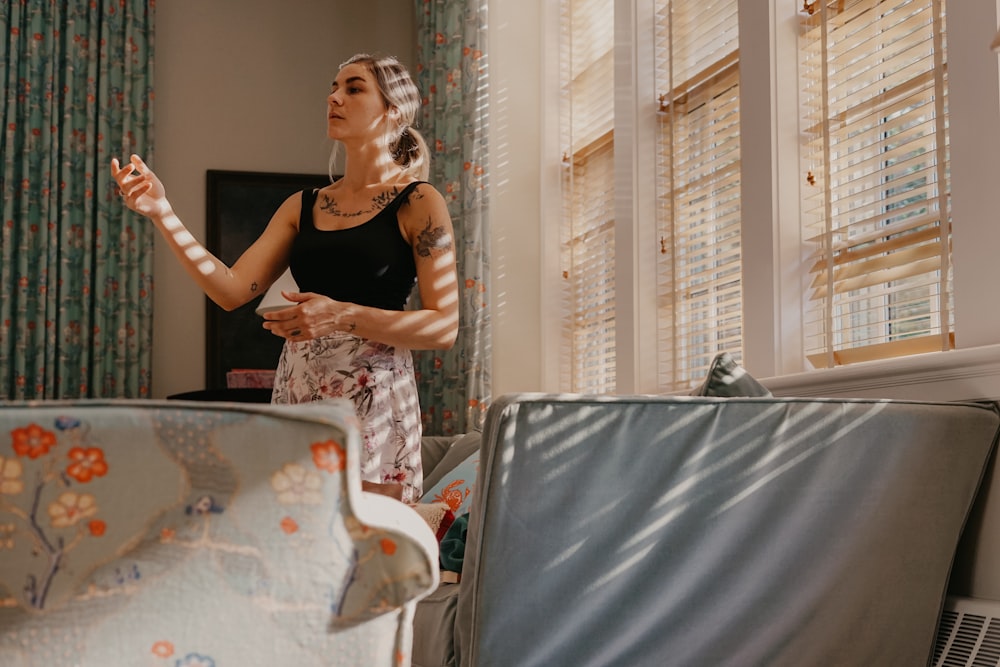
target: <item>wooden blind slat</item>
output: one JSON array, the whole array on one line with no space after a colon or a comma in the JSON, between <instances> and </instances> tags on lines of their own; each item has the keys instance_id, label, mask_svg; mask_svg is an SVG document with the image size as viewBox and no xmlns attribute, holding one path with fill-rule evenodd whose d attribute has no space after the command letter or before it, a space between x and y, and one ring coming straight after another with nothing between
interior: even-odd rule
<instances>
[{"instance_id":1,"label":"wooden blind slat","mask_svg":"<svg viewBox=\"0 0 1000 667\"><path fill-rule=\"evenodd\" d=\"M923 336L903 339L887 343L877 344L851 349L838 350L834 352L834 363L838 365L871 361L918 354L922 354L954 348L955 344L954 335L952 332L948 337L947 349L942 347L942 339L940 335ZM828 368L826 354L810 354L806 356L813 366L817 368Z\"/></svg>"},{"instance_id":2,"label":"wooden blind slat","mask_svg":"<svg viewBox=\"0 0 1000 667\"><path fill-rule=\"evenodd\" d=\"M614 213L613 209L614 139L613 105L607 103L613 84L613 8L601 0L567 0L562 3L564 39L560 72L563 101L561 116L564 160L564 213L560 233L562 241L561 258L567 298L564 340L568 347L562 354L568 363L569 390L602 392L614 389Z\"/></svg>"},{"instance_id":3,"label":"wooden blind slat","mask_svg":"<svg viewBox=\"0 0 1000 667\"><path fill-rule=\"evenodd\" d=\"M663 344L659 375L663 390L686 388L693 378L701 379L716 352L726 350L741 358L742 256L740 237L740 110L738 17L736 0L657 0L656 89L660 91L657 160L658 223L662 230L658 282L658 338Z\"/></svg>"}]
</instances>

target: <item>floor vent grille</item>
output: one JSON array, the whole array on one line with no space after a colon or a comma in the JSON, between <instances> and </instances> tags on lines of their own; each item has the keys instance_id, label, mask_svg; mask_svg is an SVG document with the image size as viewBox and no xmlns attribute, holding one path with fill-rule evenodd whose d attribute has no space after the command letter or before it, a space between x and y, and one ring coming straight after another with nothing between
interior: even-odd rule
<instances>
[{"instance_id":1,"label":"floor vent grille","mask_svg":"<svg viewBox=\"0 0 1000 667\"><path fill-rule=\"evenodd\" d=\"M1000 667L1000 602L975 599L951 597L947 599L939 626L934 650L933 667Z\"/></svg>"}]
</instances>

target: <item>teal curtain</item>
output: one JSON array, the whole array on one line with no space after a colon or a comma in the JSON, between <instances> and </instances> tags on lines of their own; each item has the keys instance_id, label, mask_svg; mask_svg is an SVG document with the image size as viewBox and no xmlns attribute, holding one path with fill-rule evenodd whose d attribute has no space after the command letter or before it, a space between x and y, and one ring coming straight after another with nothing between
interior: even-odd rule
<instances>
[{"instance_id":1,"label":"teal curtain","mask_svg":"<svg viewBox=\"0 0 1000 667\"><path fill-rule=\"evenodd\" d=\"M431 149L431 180L447 199L456 234L457 263L461 297L459 334L455 347L445 352L424 351L415 355L424 431L430 435L450 435L480 428L490 397L489 235L488 208L488 75L486 51L487 0L415 0L417 32L417 84L425 98L419 125Z\"/></svg>"},{"instance_id":2,"label":"teal curtain","mask_svg":"<svg viewBox=\"0 0 1000 667\"><path fill-rule=\"evenodd\" d=\"M0 245L0 399L99 397L145 397L149 395L152 327L152 228L124 210L109 174L110 158L140 151L149 159L152 151L152 129L154 0L25 0L4 3L2 21L3 106L0 139L3 190Z\"/></svg>"}]
</instances>

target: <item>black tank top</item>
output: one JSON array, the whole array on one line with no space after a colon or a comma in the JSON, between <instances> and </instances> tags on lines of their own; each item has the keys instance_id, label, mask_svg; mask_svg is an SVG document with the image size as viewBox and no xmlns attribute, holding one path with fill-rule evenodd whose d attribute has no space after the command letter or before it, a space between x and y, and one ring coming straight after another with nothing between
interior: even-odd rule
<instances>
[{"instance_id":1,"label":"black tank top","mask_svg":"<svg viewBox=\"0 0 1000 667\"><path fill-rule=\"evenodd\" d=\"M398 221L398 210L420 182L410 184L370 220L357 226L339 230L317 230L313 220L313 208L319 190L303 190L298 234L291 249L290 262L291 272L301 292L315 292L336 300L389 310L403 310L416 279L416 270L411 246L401 234Z\"/></svg>"}]
</instances>

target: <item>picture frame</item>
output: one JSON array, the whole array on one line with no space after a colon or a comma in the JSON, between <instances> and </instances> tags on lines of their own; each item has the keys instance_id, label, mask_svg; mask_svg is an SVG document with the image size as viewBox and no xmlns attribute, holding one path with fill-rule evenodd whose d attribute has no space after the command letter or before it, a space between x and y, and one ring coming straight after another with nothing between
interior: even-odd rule
<instances>
[{"instance_id":1,"label":"picture frame","mask_svg":"<svg viewBox=\"0 0 1000 667\"><path fill-rule=\"evenodd\" d=\"M330 177L325 174L291 173L221 170L206 170L206 248L230 267L264 230L273 214L287 197L304 189L329 185ZM206 297L206 369L205 388L210 390L227 389L227 373L235 370L251 370L274 371L285 339L274 335L262 327L262 319L253 311L263 295L263 289L260 296L232 311L226 311Z\"/></svg>"}]
</instances>

